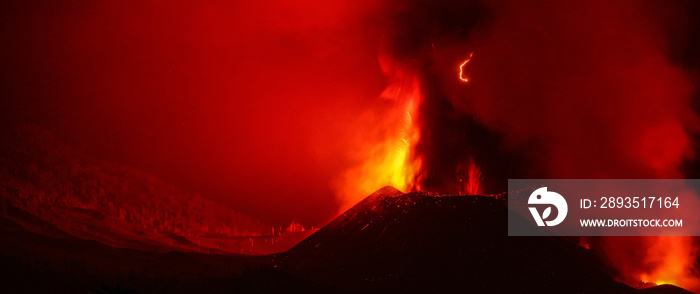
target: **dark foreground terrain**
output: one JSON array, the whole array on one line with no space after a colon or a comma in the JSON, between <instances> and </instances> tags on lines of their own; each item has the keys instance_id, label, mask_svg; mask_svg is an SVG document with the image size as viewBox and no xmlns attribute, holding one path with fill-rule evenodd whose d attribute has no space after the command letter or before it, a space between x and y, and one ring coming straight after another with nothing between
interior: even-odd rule
<instances>
[{"instance_id":1,"label":"dark foreground terrain","mask_svg":"<svg viewBox=\"0 0 700 294\"><path fill-rule=\"evenodd\" d=\"M614 281L613 274L592 252L564 239L555 237L533 238L507 237L507 211L505 200L483 196L439 196L416 193L403 194L388 186L373 194L287 252L269 256L221 255L177 252L157 253L110 247L98 242L76 238L4 202L0 222L0 293L54 292L95 293L198 293L275 292L279 293L376 292L405 292L418 293L463 292L518 293L528 292L557 293L688 293L680 288L667 286L638 290Z\"/></svg>"}]
</instances>

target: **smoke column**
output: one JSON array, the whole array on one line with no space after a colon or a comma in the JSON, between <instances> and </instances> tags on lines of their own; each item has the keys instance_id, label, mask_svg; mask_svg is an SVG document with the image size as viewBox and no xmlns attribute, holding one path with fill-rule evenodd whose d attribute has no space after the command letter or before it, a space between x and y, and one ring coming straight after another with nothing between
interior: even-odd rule
<instances>
[{"instance_id":1,"label":"smoke column","mask_svg":"<svg viewBox=\"0 0 700 294\"><path fill-rule=\"evenodd\" d=\"M553 1L531 6L516 1L498 7L499 14L486 32L470 41L466 47L475 52L471 72L473 83L451 97L454 106L474 117L490 130L503 134L506 147L530 158L531 177L558 178L682 178L681 165L687 160L693 158L692 135L698 128L698 118L691 108L691 99L695 89L687 73L670 61L666 30L654 13L656 8L637 3L613 2L574 3ZM632 285L635 281L678 284L691 289L697 289L697 278L695 274L696 240L684 237L638 239L606 238L602 244L607 257L620 273L620 279Z\"/></svg>"},{"instance_id":2,"label":"smoke column","mask_svg":"<svg viewBox=\"0 0 700 294\"><path fill-rule=\"evenodd\" d=\"M422 185L424 189L456 193L458 177L454 174L464 163L473 160L482 168L488 189L500 191L508 178L683 178L683 163L694 159L693 136L698 131L698 117L691 107L695 88L690 74L670 58L677 46L670 38L684 31L684 16L680 7L640 2L598 1L579 3L564 1L542 1L535 3L516 1L496 1L484 4L446 1L426 3L418 1L399 7L384 42L392 45L385 51L395 61L414 69L420 79L424 98L419 111L420 139L416 146L416 155L422 159ZM694 237L631 239L609 238L602 241L604 255L619 272L618 279L632 285L643 283L672 283L691 289L698 287L695 265L697 246ZM461 78L460 66L466 58L471 58L462 70L469 78L466 84ZM664 248L673 248L666 254Z\"/></svg>"}]
</instances>

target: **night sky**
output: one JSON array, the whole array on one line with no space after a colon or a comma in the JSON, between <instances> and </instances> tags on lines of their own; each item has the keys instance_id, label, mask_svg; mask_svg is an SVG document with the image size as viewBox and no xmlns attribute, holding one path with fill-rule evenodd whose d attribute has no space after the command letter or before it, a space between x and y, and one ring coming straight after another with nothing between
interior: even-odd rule
<instances>
[{"instance_id":1,"label":"night sky","mask_svg":"<svg viewBox=\"0 0 700 294\"><path fill-rule=\"evenodd\" d=\"M333 179L351 164L352 141L362 139L352 128L366 108L386 107L387 102L377 99L385 84L377 60L382 20L376 17L379 8L369 3L342 3L274 1L236 3L228 1L189 2L131 1L121 2L68 1L11 1L3 5L0 38L2 45L2 121L8 124L35 123L55 133L69 144L94 156L146 171L187 190L200 193L246 213L280 225L295 219L309 225L322 225L339 211L332 186Z\"/></svg>"},{"instance_id":2,"label":"night sky","mask_svg":"<svg viewBox=\"0 0 700 294\"><path fill-rule=\"evenodd\" d=\"M424 157L428 188L440 191L458 159L474 158L485 172L486 183L501 182L509 177L676 177L692 173L683 165L694 160L695 138L700 122L692 107L696 104L698 31L692 17L697 8L692 2L568 3L549 1L528 5L519 2L427 1L277 1L209 1L205 2L175 1L6 1L0 10L2 50L0 120L6 125L26 123L39 124L78 149L99 158L137 168L183 188L278 225L294 220L310 225L322 225L337 214L343 200L336 197L337 178L359 162L356 147L367 140L367 113L391 112L395 102L379 98L391 79L382 73L380 56L405 65L423 81L426 101L421 123L424 135L418 149ZM459 83L455 67L472 51L475 55L467 70L471 78L469 87ZM532 165L543 160L552 164Z\"/></svg>"}]
</instances>

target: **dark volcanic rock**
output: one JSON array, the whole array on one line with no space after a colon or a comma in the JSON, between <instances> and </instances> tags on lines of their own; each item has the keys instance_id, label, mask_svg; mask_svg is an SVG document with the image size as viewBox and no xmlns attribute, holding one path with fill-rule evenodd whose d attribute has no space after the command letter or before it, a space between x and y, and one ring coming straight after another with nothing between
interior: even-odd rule
<instances>
[{"instance_id":1,"label":"dark volcanic rock","mask_svg":"<svg viewBox=\"0 0 700 294\"><path fill-rule=\"evenodd\" d=\"M350 291L431 292L506 292L583 293L636 292L637 290L614 281L610 271L589 251L559 237L507 237L507 206L504 200L485 196L438 196L415 192L402 195L392 188L383 188L358 204L286 253L277 256L279 267L303 278Z\"/></svg>"},{"instance_id":2,"label":"dark volcanic rock","mask_svg":"<svg viewBox=\"0 0 700 294\"><path fill-rule=\"evenodd\" d=\"M147 293L299 293L377 292L446 293L461 292L518 293L689 293L680 288L666 285L640 290L615 282L605 266L589 251L559 237L507 237L507 208L504 200L486 196L438 196L419 193L404 194L388 186L373 194L287 252L271 256L226 256L181 252L157 253L110 247L98 242L75 238L30 214L4 204L0 216L0 287L2 293L64 292L69 293L86 293L96 289L108 289L100 292L119 292L115 288L135 290Z\"/></svg>"},{"instance_id":3,"label":"dark volcanic rock","mask_svg":"<svg viewBox=\"0 0 700 294\"><path fill-rule=\"evenodd\" d=\"M691 294L692 292L686 290L676 286L672 285L661 285L638 291L640 292L638 293L649 294Z\"/></svg>"}]
</instances>

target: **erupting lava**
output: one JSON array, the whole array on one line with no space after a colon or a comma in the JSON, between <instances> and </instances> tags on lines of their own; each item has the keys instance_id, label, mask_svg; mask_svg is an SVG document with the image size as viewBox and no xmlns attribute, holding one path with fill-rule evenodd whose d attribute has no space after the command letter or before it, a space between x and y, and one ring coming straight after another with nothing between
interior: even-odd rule
<instances>
[{"instance_id":1,"label":"erupting lava","mask_svg":"<svg viewBox=\"0 0 700 294\"><path fill-rule=\"evenodd\" d=\"M463 76L463 68L471 59L473 55L473 52L471 52L469 56L464 62L460 64L459 69L459 79L464 82L469 82L469 79Z\"/></svg>"},{"instance_id":2,"label":"erupting lava","mask_svg":"<svg viewBox=\"0 0 700 294\"><path fill-rule=\"evenodd\" d=\"M646 257L644 262L653 265L650 270L640 274L640 280L644 283L652 283L657 285L668 284L678 285L693 290L698 290L698 285L697 274L695 268L695 258L698 250L693 237L656 237L651 240L652 244L648 248Z\"/></svg>"},{"instance_id":3,"label":"erupting lava","mask_svg":"<svg viewBox=\"0 0 700 294\"><path fill-rule=\"evenodd\" d=\"M459 185L459 195L479 195L483 193L482 186L483 179L483 175L480 168L476 164L473 159L470 159L468 163L463 163L458 165L457 170L458 179Z\"/></svg>"},{"instance_id":4,"label":"erupting lava","mask_svg":"<svg viewBox=\"0 0 700 294\"><path fill-rule=\"evenodd\" d=\"M477 166L473 160L471 160L469 166L467 174L468 176L468 180L466 184L465 191L468 195L475 195L482 194L482 187L481 185L483 180L483 176L481 172L481 169Z\"/></svg>"},{"instance_id":5,"label":"erupting lava","mask_svg":"<svg viewBox=\"0 0 700 294\"><path fill-rule=\"evenodd\" d=\"M384 91L381 96L394 102L394 108L387 113L374 117L379 121L370 124L377 137L368 139L357 152L360 157L361 164L347 171L339 184L338 196L343 203L341 211L345 210L376 190L388 184L404 192L420 189L422 158L414 151L420 137L420 131L416 121L419 106L423 96L418 77L397 70L389 74L393 81Z\"/></svg>"},{"instance_id":6,"label":"erupting lava","mask_svg":"<svg viewBox=\"0 0 700 294\"><path fill-rule=\"evenodd\" d=\"M470 159L468 166L463 165L458 166L458 172L460 188L460 194L473 195L483 194L482 187L483 176L481 170L476 164L473 159ZM459 69L459 74L458 78L465 83L470 81L469 79L463 76L464 66L469 63L473 56L473 52L471 52L466 60L460 64Z\"/></svg>"},{"instance_id":7,"label":"erupting lava","mask_svg":"<svg viewBox=\"0 0 700 294\"><path fill-rule=\"evenodd\" d=\"M695 237L667 236L659 237L617 237L603 240L603 249L613 266L619 270L618 280L632 286L639 288L646 288L657 285L670 284L679 286L692 291L697 291L700 285L698 281L695 262L698 249Z\"/></svg>"}]
</instances>

